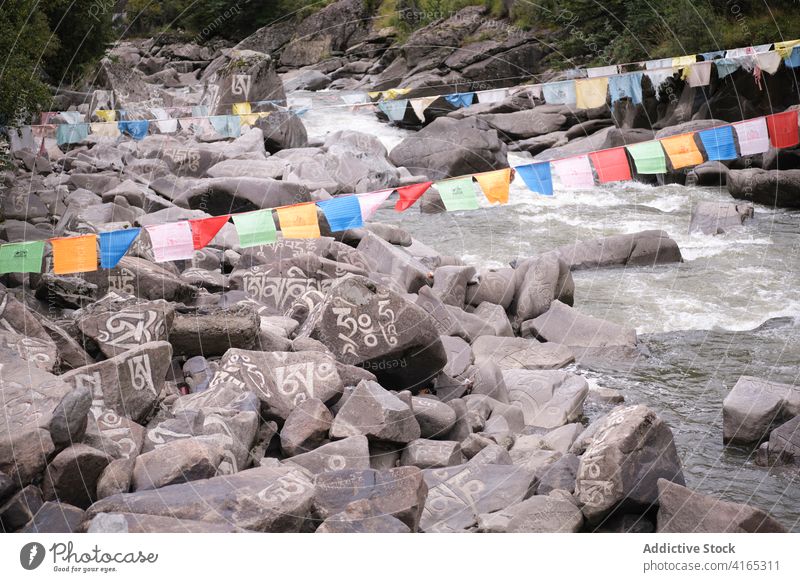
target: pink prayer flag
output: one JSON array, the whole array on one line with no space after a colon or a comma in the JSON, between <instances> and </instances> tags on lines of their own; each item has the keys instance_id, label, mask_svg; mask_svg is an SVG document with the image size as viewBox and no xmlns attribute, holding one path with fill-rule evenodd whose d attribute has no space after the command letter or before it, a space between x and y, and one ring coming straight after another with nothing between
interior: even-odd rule
<instances>
[{"instance_id":1,"label":"pink prayer flag","mask_svg":"<svg viewBox=\"0 0 800 582\"><path fill-rule=\"evenodd\" d=\"M550 162L554 174L564 187L583 189L592 188L594 185L594 178L591 165L588 156L584 155Z\"/></svg>"},{"instance_id":2,"label":"pink prayer flag","mask_svg":"<svg viewBox=\"0 0 800 582\"><path fill-rule=\"evenodd\" d=\"M769 150L770 146L769 134L766 121L764 117L733 124L739 143L740 155L745 156L763 153Z\"/></svg>"},{"instance_id":3,"label":"pink prayer flag","mask_svg":"<svg viewBox=\"0 0 800 582\"><path fill-rule=\"evenodd\" d=\"M366 221L372 218L372 217L378 209L389 197L393 193L393 189L379 191L363 194L357 196L361 210L362 216L362 220Z\"/></svg>"},{"instance_id":4,"label":"pink prayer flag","mask_svg":"<svg viewBox=\"0 0 800 582\"><path fill-rule=\"evenodd\" d=\"M194 248L192 231L188 220L160 225L145 226L150 238L154 257L156 263L176 260L189 259L193 256Z\"/></svg>"}]
</instances>

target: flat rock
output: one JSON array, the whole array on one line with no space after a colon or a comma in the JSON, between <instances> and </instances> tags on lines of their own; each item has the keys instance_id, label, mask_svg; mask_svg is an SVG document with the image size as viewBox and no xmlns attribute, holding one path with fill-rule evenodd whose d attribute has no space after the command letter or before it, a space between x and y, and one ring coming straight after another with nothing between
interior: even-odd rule
<instances>
[{"instance_id":1,"label":"flat rock","mask_svg":"<svg viewBox=\"0 0 800 582\"><path fill-rule=\"evenodd\" d=\"M222 448L197 439L186 438L175 440L137 457L134 465L131 484L134 491L141 491L163 487L169 485L214 477L223 457Z\"/></svg>"},{"instance_id":2,"label":"flat rock","mask_svg":"<svg viewBox=\"0 0 800 582\"><path fill-rule=\"evenodd\" d=\"M568 501L546 495L537 495L510 507L504 511L514 516L509 521L507 532L512 533L572 533L577 532L581 529L584 519L580 509Z\"/></svg>"},{"instance_id":3,"label":"flat rock","mask_svg":"<svg viewBox=\"0 0 800 582\"><path fill-rule=\"evenodd\" d=\"M356 470L370 469L370 452L367 438L363 436L353 436L322 445L311 451L293 456L284 463L289 464L297 464L313 474L349 469Z\"/></svg>"},{"instance_id":4,"label":"flat rock","mask_svg":"<svg viewBox=\"0 0 800 582\"><path fill-rule=\"evenodd\" d=\"M537 341L520 338L515 338L492 336L481 336L475 340L472 346L475 362L478 366L488 363L494 363L503 370L522 369L528 370L561 368L574 361L575 357L573 352L565 346L555 343L541 343Z\"/></svg>"},{"instance_id":5,"label":"flat rock","mask_svg":"<svg viewBox=\"0 0 800 582\"><path fill-rule=\"evenodd\" d=\"M403 450L400 463L405 466L415 466L421 469L428 469L458 465L464 462L459 443L455 441L440 441L425 439L417 439L408 443Z\"/></svg>"},{"instance_id":6,"label":"flat rock","mask_svg":"<svg viewBox=\"0 0 800 582\"><path fill-rule=\"evenodd\" d=\"M682 262L682 255L676 242L664 231L651 230L630 234L614 235L563 246L556 250L570 266L571 270L590 269L602 267L623 266L652 266L678 262Z\"/></svg>"},{"instance_id":7,"label":"flat rock","mask_svg":"<svg viewBox=\"0 0 800 582\"><path fill-rule=\"evenodd\" d=\"M721 234L732 228L741 227L747 219L752 219L754 214L753 206L749 204L699 202L693 209L689 229L690 233L699 232L712 235Z\"/></svg>"},{"instance_id":8,"label":"flat rock","mask_svg":"<svg viewBox=\"0 0 800 582\"><path fill-rule=\"evenodd\" d=\"M723 402L723 441L734 443L757 443L767 438L774 423L778 423L783 419L800 415L800 388L790 385L771 382L748 376L741 376Z\"/></svg>"}]
</instances>

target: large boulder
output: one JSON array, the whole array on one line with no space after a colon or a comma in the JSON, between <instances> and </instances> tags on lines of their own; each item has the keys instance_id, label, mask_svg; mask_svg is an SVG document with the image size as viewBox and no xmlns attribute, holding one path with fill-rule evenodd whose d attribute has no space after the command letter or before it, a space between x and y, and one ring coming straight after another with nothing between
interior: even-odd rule
<instances>
[{"instance_id":1,"label":"large boulder","mask_svg":"<svg viewBox=\"0 0 800 582\"><path fill-rule=\"evenodd\" d=\"M363 380L349 396L334 418L330 431L332 438L343 438L362 435L375 440L405 444L419 438L421 433L419 424L410 406L393 394L384 389L376 382Z\"/></svg>"},{"instance_id":2,"label":"large boulder","mask_svg":"<svg viewBox=\"0 0 800 582\"><path fill-rule=\"evenodd\" d=\"M619 408L610 413L598 428L581 459L576 482L575 494L582 505L582 511L589 522L598 523L612 512L621 511L646 511L658 502L658 480L663 478L681 485L685 484L680 462L670 428L651 410L642 404Z\"/></svg>"},{"instance_id":3,"label":"large boulder","mask_svg":"<svg viewBox=\"0 0 800 582\"><path fill-rule=\"evenodd\" d=\"M800 415L800 387L773 382L742 375L723 401L723 442L750 444L757 443L768 438L771 430L775 425L789 418Z\"/></svg>"},{"instance_id":4,"label":"large boulder","mask_svg":"<svg viewBox=\"0 0 800 582\"><path fill-rule=\"evenodd\" d=\"M765 205L792 208L800 208L800 170L767 170L753 168L741 170L729 170L727 185L729 192L734 198Z\"/></svg>"},{"instance_id":5,"label":"large boulder","mask_svg":"<svg viewBox=\"0 0 800 582\"><path fill-rule=\"evenodd\" d=\"M537 317L547 311L552 303L557 300L572 306L574 299L574 283L568 262L556 252L549 252L523 261L517 265L514 274L515 280L514 284L515 290L514 300L510 310L513 316L515 325L519 326L523 321Z\"/></svg>"},{"instance_id":6,"label":"large boulder","mask_svg":"<svg viewBox=\"0 0 800 582\"><path fill-rule=\"evenodd\" d=\"M507 388L509 402L518 406L523 412L525 424L546 429L553 429L580 420L583 414L583 404L589 392L588 382L581 377L567 372L536 370L505 370L502 376Z\"/></svg>"},{"instance_id":7,"label":"large boulder","mask_svg":"<svg viewBox=\"0 0 800 582\"><path fill-rule=\"evenodd\" d=\"M418 389L429 384L447 363L447 357L432 318L422 309L385 287L362 277L352 276L337 280L327 292L323 300L314 307L297 333L297 337L309 337L320 341L333 353L338 361L362 367L376 375L381 385L391 389Z\"/></svg>"},{"instance_id":8,"label":"large boulder","mask_svg":"<svg viewBox=\"0 0 800 582\"><path fill-rule=\"evenodd\" d=\"M562 368L575 360L574 353L568 348L556 343L541 343L537 341L523 338L494 336L484 335L475 340L472 346L476 366L480 366L489 363L494 363L503 370L524 369L529 370Z\"/></svg>"},{"instance_id":9,"label":"large boulder","mask_svg":"<svg viewBox=\"0 0 800 582\"><path fill-rule=\"evenodd\" d=\"M689 229L690 233L699 232L713 235L725 233L727 229L738 227L744 224L745 220L753 217L754 211L752 205L746 204L700 202L693 209Z\"/></svg>"},{"instance_id":10,"label":"large boulder","mask_svg":"<svg viewBox=\"0 0 800 582\"><path fill-rule=\"evenodd\" d=\"M305 147L308 143L308 137L306 129L299 116L289 111L276 111L265 117L259 117L254 126L262 131L264 140L264 146L267 152L273 153L286 149Z\"/></svg>"},{"instance_id":11,"label":"large boulder","mask_svg":"<svg viewBox=\"0 0 800 582\"><path fill-rule=\"evenodd\" d=\"M630 234L614 235L563 246L556 250L570 266L571 270L588 269L615 266L651 266L682 261L681 252L676 242L664 231L651 230Z\"/></svg>"},{"instance_id":12,"label":"large boulder","mask_svg":"<svg viewBox=\"0 0 800 582\"><path fill-rule=\"evenodd\" d=\"M480 116L489 124L509 140L522 140L552 133L569 127L573 117L568 108L561 105L543 105L533 109L508 113L499 113Z\"/></svg>"},{"instance_id":13,"label":"large boulder","mask_svg":"<svg viewBox=\"0 0 800 582\"><path fill-rule=\"evenodd\" d=\"M242 102L273 101L285 100L286 97L282 82L275 71L274 63L269 55L255 51L234 49L226 52L207 68L204 78L214 87L211 97L210 109L217 115L226 115L230 113L231 103Z\"/></svg>"},{"instance_id":14,"label":"large boulder","mask_svg":"<svg viewBox=\"0 0 800 582\"><path fill-rule=\"evenodd\" d=\"M357 247L372 271L390 276L394 280L405 290L411 293L415 293L432 281L432 272L428 267L404 249L387 241L383 238L370 232L363 237Z\"/></svg>"},{"instance_id":15,"label":"large boulder","mask_svg":"<svg viewBox=\"0 0 800 582\"><path fill-rule=\"evenodd\" d=\"M406 138L391 151L389 158L394 165L407 167L412 174L425 175L435 180L504 168L508 166L506 146L499 137L497 131L493 129L485 122L477 118L468 118L459 120L450 118L439 118L419 132Z\"/></svg>"},{"instance_id":16,"label":"large boulder","mask_svg":"<svg viewBox=\"0 0 800 582\"><path fill-rule=\"evenodd\" d=\"M767 513L750 505L728 502L693 491L666 479L658 479L658 489L657 533L784 533L787 529Z\"/></svg>"}]
</instances>

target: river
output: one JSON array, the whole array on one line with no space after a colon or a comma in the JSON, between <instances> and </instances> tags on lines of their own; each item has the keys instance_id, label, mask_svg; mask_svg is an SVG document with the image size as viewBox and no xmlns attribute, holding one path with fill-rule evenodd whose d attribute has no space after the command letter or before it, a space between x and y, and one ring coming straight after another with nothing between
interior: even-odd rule
<instances>
[{"instance_id":1,"label":"river","mask_svg":"<svg viewBox=\"0 0 800 582\"><path fill-rule=\"evenodd\" d=\"M692 206L699 201L731 201L726 189L622 183L582 191L558 190L552 198L530 193L519 178L512 184L509 205L492 207L483 199L480 211L423 215L414 209L400 214L387 207L379 211L374 220L396 224L443 254L454 255L475 266L502 266L515 257L533 255L567 243L609 235L651 229L663 229L679 244L685 262L653 268L602 269L575 272L575 308L583 313L636 328L650 355L630 370L577 369L594 384L623 390L627 403L643 403L652 407L673 429L688 487L735 502L748 503L768 511L791 530L800 532L800 472L796 469L770 471L755 465L752 449L722 445L722 400L742 374L797 385L800 376L800 212L756 206L754 221L720 236L688 234ZM410 132L382 123L370 112L330 106L341 102L333 95L314 94L315 107L303 117L312 140L345 128L374 135L390 150ZM510 165L527 164L528 155L509 154Z\"/></svg>"}]
</instances>

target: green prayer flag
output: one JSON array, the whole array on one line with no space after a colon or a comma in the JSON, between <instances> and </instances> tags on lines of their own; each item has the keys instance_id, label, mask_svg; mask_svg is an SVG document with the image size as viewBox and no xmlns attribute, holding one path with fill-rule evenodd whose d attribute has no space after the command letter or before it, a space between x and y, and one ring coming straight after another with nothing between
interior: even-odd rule
<instances>
[{"instance_id":1,"label":"green prayer flag","mask_svg":"<svg viewBox=\"0 0 800 582\"><path fill-rule=\"evenodd\" d=\"M448 211L469 210L475 210L479 208L476 192L472 177L467 177L437 182L435 185L445 206Z\"/></svg>"},{"instance_id":2,"label":"green prayer flag","mask_svg":"<svg viewBox=\"0 0 800 582\"><path fill-rule=\"evenodd\" d=\"M23 242L6 244L0 245L0 273L24 273L28 272L37 273L41 272L42 259L44 252L44 241L33 241L29 242Z\"/></svg>"},{"instance_id":3,"label":"green prayer flag","mask_svg":"<svg viewBox=\"0 0 800 582\"><path fill-rule=\"evenodd\" d=\"M659 141L649 141L627 146L627 149L633 158L635 163L637 173L642 174L662 174L667 172L665 153Z\"/></svg>"},{"instance_id":4,"label":"green prayer flag","mask_svg":"<svg viewBox=\"0 0 800 582\"><path fill-rule=\"evenodd\" d=\"M239 245L243 248L272 243L276 242L277 237L275 225L271 209L263 210L233 215L233 220L239 239Z\"/></svg>"}]
</instances>

